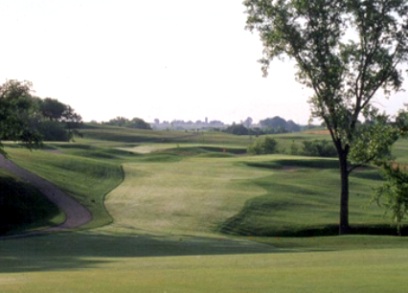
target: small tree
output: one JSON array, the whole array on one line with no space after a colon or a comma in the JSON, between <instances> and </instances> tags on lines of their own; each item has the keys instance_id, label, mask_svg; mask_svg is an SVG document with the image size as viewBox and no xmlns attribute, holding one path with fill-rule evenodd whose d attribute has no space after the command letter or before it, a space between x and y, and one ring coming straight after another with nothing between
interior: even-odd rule
<instances>
[{"instance_id":1,"label":"small tree","mask_svg":"<svg viewBox=\"0 0 408 293\"><path fill-rule=\"evenodd\" d=\"M349 232L349 176L354 167L350 165L349 156L359 135L359 116L369 119L377 112L372 102L375 95L380 88L387 97L393 91L400 90L402 83L402 74L397 66L408 61L408 1L402 0L244 0L247 11L247 28L259 31L264 48L264 57L261 61L265 75L272 59L285 55L296 60L298 80L315 92L310 99L313 116L322 119L329 131L338 156L341 181L339 234L343 234Z\"/></svg>"},{"instance_id":2,"label":"small tree","mask_svg":"<svg viewBox=\"0 0 408 293\"><path fill-rule=\"evenodd\" d=\"M377 163L383 167L383 171L385 182L381 187L377 188L376 193L374 198L379 206L383 206L386 210L391 212L391 217L396 225L398 234L401 235L401 229L402 221L408 213L408 167L399 164L395 162L385 160ZM394 123L387 125L387 129L377 129L378 136L383 137L386 139L394 139L403 138L408 135L408 111L404 111L400 110L397 116ZM375 141L370 143L375 145ZM385 152L390 152L386 148Z\"/></svg>"},{"instance_id":3,"label":"small tree","mask_svg":"<svg viewBox=\"0 0 408 293\"><path fill-rule=\"evenodd\" d=\"M250 154L254 154L258 155L263 154L272 154L277 152L277 144L278 144L276 140L270 137L264 137L256 140L253 144L248 147L248 151Z\"/></svg>"},{"instance_id":4,"label":"small tree","mask_svg":"<svg viewBox=\"0 0 408 293\"><path fill-rule=\"evenodd\" d=\"M376 193L375 200L379 206L383 206L386 210L391 212L391 219L395 222L398 234L401 235L401 229L402 221L408 212L408 170L400 165L392 163L384 163L383 166L385 183L381 187L377 188Z\"/></svg>"},{"instance_id":5,"label":"small tree","mask_svg":"<svg viewBox=\"0 0 408 293\"><path fill-rule=\"evenodd\" d=\"M22 142L29 149L40 146L42 141L42 136L35 127L39 114L33 98L31 94L31 90L32 84L28 82L22 82L14 80L9 80L0 86L0 140L5 140L3 139L18 141ZM5 154L3 146L0 141L0 153Z\"/></svg>"},{"instance_id":6,"label":"small tree","mask_svg":"<svg viewBox=\"0 0 408 293\"><path fill-rule=\"evenodd\" d=\"M56 99L48 98L43 99L45 100L37 99L39 106L40 110L45 121L40 121L39 128L44 136L44 140L58 140L67 141L73 138L74 134L81 135L78 130L82 125L82 117L74 111L74 109L70 106L62 103Z\"/></svg>"}]
</instances>

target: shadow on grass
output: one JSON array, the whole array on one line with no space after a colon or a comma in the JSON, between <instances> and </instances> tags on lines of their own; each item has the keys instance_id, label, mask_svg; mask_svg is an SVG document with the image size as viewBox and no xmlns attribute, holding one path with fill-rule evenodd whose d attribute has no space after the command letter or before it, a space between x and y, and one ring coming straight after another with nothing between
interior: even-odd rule
<instances>
[{"instance_id":1,"label":"shadow on grass","mask_svg":"<svg viewBox=\"0 0 408 293\"><path fill-rule=\"evenodd\" d=\"M56 225L52 222L60 213L58 208L46 198L36 189L29 184L8 176L0 176L0 236L8 233L12 233L45 226L49 226Z\"/></svg>"},{"instance_id":2,"label":"shadow on grass","mask_svg":"<svg viewBox=\"0 0 408 293\"><path fill-rule=\"evenodd\" d=\"M177 256L214 255L264 253L279 252L274 247L245 240L234 239L179 236L163 236L120 234L101 234L84 231L86 232L68 232L32 237L0 240L0 273L10 273L63 270L94 267L105 262L109 262L111 258L126 258Z\"/></svg>"},{"instance_id":3,"label":"shadow on grass","mask_svg":"<svg viewBox=\"0 0 408 293\"><path fill-rule=\"evenodd\" d=\"M337 159L285 159L281 160L275 160L268 162L246 162L246 164L251 167L255 167L273 169L281 169L286 167L297 168L303 168L326 169L338 169L339 165Z\"/></svg>"},{"instance_id":4,"label":"shadow on grass","mask_svg":"<svg viewBox=\"0 0 408 293\"><path fill-rule=\"evenodd\" d=\"M339 235L339 226L331 224L305 227L298 227L292 226L279 228L266 226L264 227L252 227L249 229L245 226L246 221L245 217L243 218L238 215L231 218L218 227L220 232L228 235L262 237L310 237L333 236ZM385 224L375 224L365 225L359 224L361 225L351 225L348 235L366 235L389 236L408 236L408 226L401 227L401 235L398 235L396 227Z\"/></svg>"}]
</instances>

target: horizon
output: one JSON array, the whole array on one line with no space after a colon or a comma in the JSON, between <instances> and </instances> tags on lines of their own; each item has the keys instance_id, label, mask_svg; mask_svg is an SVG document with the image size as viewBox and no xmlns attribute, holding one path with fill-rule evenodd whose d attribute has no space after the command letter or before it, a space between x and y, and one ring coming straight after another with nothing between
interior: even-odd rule
<instances>
[{"instance_id":1,"label":"horizon","mask_svg":"<svg viewBox=\"0 0 408 293\"><path fill-rule=\"evenodd\" d=\"M283 61L276 60L271 63L268 77L264 79L258 59L262 57L262 44L257 35L245 30L246 17L242 3L232 0L190 1L186 0L145 2L126 0L91 0L87 1L23 0L19 1L5 0L0 2L0 25L7 29L3 31L3 40L7 40L7 45L2 46L0 82L8 79L27 80L33 83L35 94L42 98L50 97L69 105L87 121L105 121L120 116L128 118L138 117L146 121L153 121L157 118L170 121L177 119L188 120L208 118L229 123L238 122L252 116L254 121L279 115L298 124L307 124L310 117L310 109L307 101L313 91L296 82L294 62L287 59ZM380 92L374 102L381 110L394 115L408 99L406 93L396 93L390 100L383 99ZM406 80L402 89L408 89Z\"/></svg>"}]
</instances>

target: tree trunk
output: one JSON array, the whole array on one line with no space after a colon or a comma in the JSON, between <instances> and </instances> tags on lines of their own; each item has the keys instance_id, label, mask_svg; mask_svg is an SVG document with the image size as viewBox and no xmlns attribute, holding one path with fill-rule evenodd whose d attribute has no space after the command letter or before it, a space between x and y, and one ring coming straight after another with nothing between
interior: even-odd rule
<instances>
[{"instance_id":1,"label":"tree trunk","mask_svg":"<svg viewBox=\"0 0 408 293\"><path fill-rule=\"evenodd\" d=\"M347 155L343 152L339 154L339 160L341 180L341 184L340 207L340 214L339 233L340 235L344 234L348 234L350 232L349 219L349 175L348 168Z\"/></svg>"}]
</instances>

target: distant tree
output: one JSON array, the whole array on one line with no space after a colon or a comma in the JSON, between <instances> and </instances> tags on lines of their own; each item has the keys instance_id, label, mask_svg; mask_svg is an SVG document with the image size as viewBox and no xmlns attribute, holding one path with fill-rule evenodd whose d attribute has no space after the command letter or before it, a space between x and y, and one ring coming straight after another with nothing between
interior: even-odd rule
<instances>
[{"instance_id":1,"label":"distant tree","mask_svg":"<svg viewBox=\"0 0 408 293\"><path fill-rule=\"evenodd\" d=\"M66 110L67 106L64 104L55 99L50 98L46 98L43 100L39 100L41 112L44 117L49 119L50 120L57 121L61 119L63 115L63 114Z\"/></svg>"},{"instance_id":2,"label":"distant tree","mask_svg":"<svg viewBox=\"0 0 408 293\"><path fill-rule=\"evenodd\" d=\"M295 123L291 120L287 121L279 116L276 116L272 118L267 118L262 120L261 119L259 123L263 129L268 129L270 130L266 132L272 133L276 133L295 132L300 131L300 126Z\"/></svg>"},{"instance_id":3,"label":"distant tree","mask_svg":"<svg viewBox=\"0 0 408 293\"><path fill-rule=\"evenodd\" d=\"M129 124L129 119L128 119L124 117L119 116L117 117L112 119L107 122L103 123L105 124L114 126L125 127Z\"/></svg>"},{"instance_id":4,"label":"distant tree","mask_svg":"<svg viewBox=\"0 0 408 293\"><path fill-rule=\"evenodd\" d=\"M250 30L258 30L264 46L263 70L265 75L271 60L284 54L296 61L298 80L315 92L310 101L313 116L322 119L329 131L338 156L341 182L339 234L344 234L350 232L349 219L349 175L353 168L349 161L349 156L360 134L358 120L360 116L371 120L377 111L373 103L373 98L379 89L383 89L386 96L402 87L402 73L397 66L408 61L408 2L404 0L367 0L245 0L244 4L247 9L247 25ZM369 157L374 158L382 154L373 154Z\"/></svg>"},{"instance_id":5,"label":"distant tree","mask_svg":"<svg viewBox=\"0 0 408 293\"><path fill-rule=\"evenodd\" d=\"M225 132L230 133L236 135L248 135L249 133L249 131L244 125L240 124L235 124L228 126L225 130Z\"/></svg>"},{"instance_id":6,"label":"distant tree","mask_svg":"<svg viewBox=\"0 0 408 293\"><path fill-rule=\"evenodd\" d=\"M35 126L39 113L31 93L32 84L29 82L22 82L15 80L9 80L0 86L0 153L5 154L1 140L12 140L21 142L25 146L30 149L40 146L42 142L42 138Z\"/></svg>"},{"instance_id":7,"label":"distant tree","mask_svg":"<svg viewBox=\"0 0 408 293\"><path fill-rule=\"evenodd\" d=\"M338 154L333 144L326 140L314 140L312 141L303 141L303 150L302 155L308 156L327 157L334 157Z\"/></svg>"},{"instance_id":8,"label":"distant tree","mask_svg":"<svg viewBox=\"0 0 408 293\"><path fill-rule=\"evenodd\" d=\"M80 115L76 113L72 107L68 105L62 103L56 99L48 98L43 99L45 100L37 99L40 110L44 119L39 124L39 128L44 136L44 140L61 141L67 141L73 138L74 135L81 135L78 130L82 127L82 119Z\"/></svg>"},{"instance_id":9,"label":"distant tree","mask_svg":"<svg viewBox=\"0 0 408 293\"><path fill-rule=\"evenodd\" d=\"M278 144L276 140L270 137L266 136L267 137L260 138L256 140L253 144L248 147L248 152L251 154L261 155L262 154L272 154L277 152L277 146Z\"/></svg>"},{"instance_id":10,"label":"distant tree","mask_svg":"<svg viewBox=\"0 0 408 293\"><path fill-rule=\"evenodd\" d=\"M152 129L150 124L149 124L142 119L136 117L131 120L128 119L124 117L119 116L106 122L104 124L115 126L131 128L144 129Z\"/></svg>"},{"instance_id":11,"label":"distant tree","mask_svg":"<svg viewBox=\"0 0 408 293\"><path fill-rule=\"evenodd\" d=\"M138 118L134 118L130 121L129 126L129 127L133 128L142 129L146 129L150 130L152 129L150 124L146 122L142 119Z\"/></svg>"},{"instance_id":12,"label":"distant tree","mask_svg":"<svg viewBox=\"0 0 408 293\"><path fill-rule=\"evenodd\" d=\"M243 124L246 128L250 128L253 122L253 119L251 117L247 117L243 123Z\"/></svg>"},{"instance_id":13,"label":"distant tree","mask_svg":"<svg viewBox=\"0 0 408 293\"><path fill-rule=\"evenodd\" d=\"M61 122L64 123L67 130L69 139L72 139L74 135L77 135L81 136L81 134L78 130L83 126L82 118L79 114L75 112L75 110L71 107L67 105L65 110L62 115Z\"/></svg>"}]
</instances>

